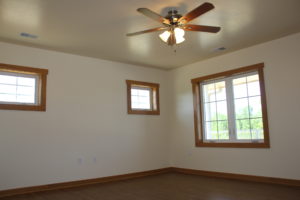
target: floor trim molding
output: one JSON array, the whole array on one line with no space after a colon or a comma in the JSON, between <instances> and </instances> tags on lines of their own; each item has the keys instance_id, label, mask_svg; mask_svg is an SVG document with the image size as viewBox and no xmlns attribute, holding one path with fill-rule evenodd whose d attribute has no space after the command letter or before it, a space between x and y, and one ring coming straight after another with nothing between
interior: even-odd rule
<instances>
[{"instance_id":1,"label":"floor trim molding","mask_svg":"<svg viewBox=\"0 0 300 200\"><path fill-rule=\"evenodd\" d=\"M183 168L171 167L171 170L174 172L187 174L194 175L206 176L210 177L221 178L237 180L248 181L254 182L265 183L276 184L289 186L300 187L300 180L292 179L277 178L271 177L257 176L251 175L239 174L220 172L207 171L201 170L189 169Z\"/></svg>"},{"instance_id":2,"label":"floor trim molding","mask_svg":"<svg viewBox=\"0 0 300 200\"><path fill-rule=\"evenodd\" d=\"M53 190L54 190L77 187L81 186L94 184L101 183L117 181L126 180L141 177L149 176L158 174L167 173L171 171L171 168L160 168L162 169L158 169L140 172L131 173L119 175L104 177L92 179L88 179L82 180L51 184L35 186L20 188L4 190L0 191L0 198L2 197L18 195L23 194L39 192Z\"/></svg>"},{"instance_id":3,"label":"floor trim molding","mask_svg":"<svg viewBox=\"0 0 300 200\"><path fill-rule=\"evenodd\" d=\"M109 182L125 180L142 177L173 172L193 175L197 175L211 177L229 179L254 182L275 184L298 187L300 188L300 180L279 178L258 176L239 174L228 173L199 170L182 168L172 167L167 167L169 168L164 168L146 171L119 175L98 178L66 182L35 186L20 188L4 190L0 191L0 198L2 197L11 196L30 193L61 189L70 188L93 184Z\"/></svg>"}]
</instances>

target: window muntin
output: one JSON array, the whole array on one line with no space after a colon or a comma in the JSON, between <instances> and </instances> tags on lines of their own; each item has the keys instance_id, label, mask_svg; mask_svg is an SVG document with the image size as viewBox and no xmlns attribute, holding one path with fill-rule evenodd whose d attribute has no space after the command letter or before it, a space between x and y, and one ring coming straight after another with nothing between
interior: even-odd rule
<instances>
[{"instance_id":1,"label":"window muntin","mask_svg":"<svg viewBox=\"0 0 300 200\"><path fill-rule=\"evenodd\" d=\"M128 114L142 114L159 115L160 112L159 107L159 84L153 83L142 82L140 81L126 80L127 86L127 100Z\"/></svg>"},{"instance_id":2,"label":"window muntin","mask_svg":"<svg viewBox=\"0 0 300 200\"><path fill-rule=\"evenodd\" d=\"M269 147L268 125L263 75L263 63L255 65L203 77L192 79L194 99L196 146L233 147Z\"/></svg>"},{"instance_id":3,"label":"window muntin","mask_svg":"<svg viewBox=\"0 0 300 200\"><path fill-rule=\"evenodd\" d=\"M46 111L46 86L48 70L44 69L28 67L12 65L4 64L0 64L0 109L13 110L23 110L42 111Z\"/></svg>"}]
</instances>

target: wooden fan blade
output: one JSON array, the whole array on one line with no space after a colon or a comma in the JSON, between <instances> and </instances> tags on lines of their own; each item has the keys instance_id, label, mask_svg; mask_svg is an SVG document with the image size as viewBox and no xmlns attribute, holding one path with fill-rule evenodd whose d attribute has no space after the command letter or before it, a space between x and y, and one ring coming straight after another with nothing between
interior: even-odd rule
<instances>
[{"instance_id":1,"label":"wooden fan blade","mask_svg":"<svg viewBox=\"0 0 300 200\"><path fill-rule=\"evenodd\" d=\"M128 36L133 36L142 34L147 33L158 31L169 29L166 27L158 27L160 28L155 28L141 31L132 33L125 34Z\"/></svg>"},{"instance_id":2,"label":"wooden fan blade","mask_svg":"<svg viewBox=\"0 0 300 200\"><path fill-rule=\"evenodd\" d=\"M206 32L215 33L219 32L221 28L219 27L208 26L198 25L186 24L188 25L183 26L182 29L188 31L197 31Z\"/></svg>"},{"instance_id":3,"label":"wooden fan blade","mask_svg":"<svg viewBox=\"0 0 300 200\"><path fill-rule=\"evenodd\" d=\"M207 12L213 9L214 8L213 4L207 2L205 3L204 3L188 13L180 18L179 21L179 22L184 24L190 21Z\"/></svg>"},{"instance_id":4,"label":"wooden fan blade","mask_svg":"<svg viewBox=\"0 0 300 200\"><path fill-rule=\"evenodd\" d=\"M164 24L168 24L169 26L170 22L169 20L154 12L147 8L138 8L137 11L146 16L154 20Z\"/></svg>"}]
</instances>

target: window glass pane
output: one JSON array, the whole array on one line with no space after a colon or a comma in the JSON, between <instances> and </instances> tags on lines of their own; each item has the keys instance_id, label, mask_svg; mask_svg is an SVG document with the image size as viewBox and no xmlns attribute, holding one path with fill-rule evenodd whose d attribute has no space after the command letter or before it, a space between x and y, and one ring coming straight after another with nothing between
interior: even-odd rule
<instances>
[{"instance_id":1,"label":"window glass pane","mask_svg":"<svg viewBox=\"0 0 300 200\"><path fill-rule=\"evenodd\" d=\"M218 120L227 120L227 102L225 101L220 101L218 102L217 103L217 116Z\"/></svg>"},{"instance_id":2,"label":"window glass pane","mask_svg":"<svg viewBox=\"0 0 300 200\"><path fill-rule=\"evenodd\" d=\"M18 85L29 86L34 87L35 85L35 78L20 77L18 77L17 80Z\"/></svg>"},{"instance_id":3,"label":"window glass pane","mask_svg":"<svg viewBox=\"0 0 300 200\"><path fill-rule=\"evenodd\" d=\"M139 96L148 97L150 96L150 91L149 90L145 90L141 89L142 90L138 90L139 95L138 93Z\"/></svg>"},{"instance_id":4,"label":"window glass pane","mask_svg":"<svg viewBox=\"0 0 300 200\"><path fill-rule=\"evenodd\" d=\"M216 100L218 101L222 100L226 100L226 92L225 85L225 81L220 81L222 82L218 82L215 84L216 90Z\"/></svg>"},{"instance_id":5,"label":"window glass pane","mask_svg":"<svg viewBox=\"0 0 300 200\"><path fill-rule=\"evenodd\" d=\"M138 106L138 108L143 109L150 109L150 105L145 103L139 103Z\"/></svg>"},{"instance_id":6,"label":"window glass pane","mask_svg":"<svg viewBox=\"0 0 300 200\"><path fill-rule=\"evenodd\" d=\"M6 94L1 94L0 92L0 101L5 102L16 102L16 95Z\"/></svg>"},{"instance_id":7,"label":"window glass pane","mask_svg":"<svg viewBox=\"0 0 300 200\"><path fill-rule=\"evenodd\" d=\"M138 96L132 96L131 98L132 102L136 102L137 104L138 100Z\"/></svg>"},{"instance_id":8,"label":"window glass pane","mask_svg":"<svg viewBox=\"0 0 300 200\"><path fill-rule=\"evenodd\" d=\"M211 102L216 100L215 93L215 85L214 83L212 84L207 84L203 86L204 100L204 102Z\"/></svg>"},{"instance_id":9,"label":"window glass pane","mask_svg":"<svg viewBox=\"0 0 300 200\"><path fill-rule=\"evenodd\" d=\"M132 108L139 108L139 103L135 101L136 102L132 101L131 104Z\"/></svg>"},{"instance_id":10,"label":"window glass pane","mask_svg":"<svg viewBox=\"0 0 300 200\"><path fill-rule=\"evenodd\" d=\"M145 103L137 102L132 102L132 108L135 109L150 109L150 105Z\"/></svg>"},{"instance_id":11,"label":"window glass pane","mask_svg":"<svg viewBox=\"0 0 300 200\"><path fill-rule=\"evenodd\" d=\"M216 111L216 103L205 103L205 121L213 121L217 120Z\"/></svg>"},{"instance_id":12,"label":"window glass pane","mask_svg":"<svg viewBox=\"0 0 300 200\"><path fill-rule=\"evenodd\" d=\"M17 98L17 102L26 103L35 103L35 100L34 96L28 96L18 95Z\"/></svg>"},{"instance_id":13,"label":"window glass pane","mask_svg":"<svg viewBox=\"0 0 300 200\"><path fill-rule=\"evenodd\" d=\"M22 86L18 86L17 89L17 94L20 95L30 95L34 96L35 92L35 88L34 87Z\"/></svg>"},{"instance_id":14,"label":"window glass pane","mask_svg":"<svg viewBox=\"0 0 300 200\"><path fill-rule=\"evenodd\" d=\"M237 139L251 139L250 123L248 119L244 120L237 120L236 119Z\"/></svg>"},{"instance_id":15,"label":"window glass pane","mask_svg":"<svg viewBox=\"0 0 300 200\"><path fill-rule=\"evenodd\" d=\"M138 95L138 90L136 89L131 89L131 95Z\"/></svg>"},{"instance_id":16,"label":"window glass pane","mask_svg":"<svg viewBox=\"0 0 300 200\"><path fill-rule=\"evenodd\" d=\"M227 121L218 121L218 127L219 139L223 139L224 140L229 139L228 123Z\"/></svg>"},{"instance_id":17,"label":"window glass pane","mask_svg":"<svg viewBox=\"0 0 300 200\"><path fill-rule=\"evenodd\" d=\"M252 139L264 139L263 126L262 118L258 118L256 119L251 119L251 125Z\"/></svg>"},{"instance_id":18,"label":"window glass pane","mask_svg":"<svg viewBox=\"0 0 300 200\"><path fill-rule=\"evenodd\" d=\"M233 86L234 94L234 98L238 98L247 97L247 86L246 79L244 76L243 78L233 79Z\"/></svg>"},{"instance_id":19,"label":"window glass pane","mask_svg":"<svg viewBox=\"0 0 300 200\"><path fill-rule=\"evenodd\" d=\"M150 105L150 98L148 97L142 97L144 96L140 97L142 96L139 97L139 101L141 104L145 104Z\"/></svg>"},{"instance_id":20,"label":"window glass pane","mask_svg":"<svg viewBox=\"0 0 300 200\"><path fill-rule=\"evenodd\" d=\"M205 125L206 139L209 140L214 140L218 139L217 125L217 121L213 121L215 122L206 122Z\"/></svg>"},{"instance_id":21,"label":"window glass pane","mask_svg":"<svg viewBox=\"0 0 300 200\"><path fill-rule=\"evenodd\" d=\"M249 118L249 112L248 103L248 99L246 98L241 98L243 99L239 99L235 100L235 115L236 119L245 119Z\"/></svg>"},{"instance_id":22,"label":"window glass pane","mask_svg":"<svg viewBox=\"0 0 300 200\"><path fill-rule=\"evenodd\" d=\"M262 117L261 102L261 97L259 96L255 97L250 97L249 99L250 113L250 117L253 118Z\"/></svg>"},{"instance_id":23,"label":"window glass pane","mask_svg":"<svg viewBox=\"0 0 300 200\"><path fill-rule=\"evenodd\" d=\"M251 96L255 96L260 95L260 90L259 79L258 75L251 75L253 76L249 76L247 77L248 87L248 95Z\"/></svg>"},{"instance_id":24,"label":"window glass pane","mask_svg":"<svg viewBox=\"0 0 300 200\"><path fill-rule=\"evenodd\" d=\"M14 76L4 75L0 75L0 85L1 83L10 84L16 84L16 77Z\"/></svg>"},{"instance_id":25,"label":"window glass pane","mask_svg":"<svg viewBox=\"0 0 300 200\"><path fill-rule=\"evenodd\" d=\"M19 77L7 75L0 75L0 92L1 96L0 97L0 101L6 102L25 103L35 103L35 78ZM18 86L20 85L28 85L26 86Z\"/></svg>"},{"instance_id":26,"label":"window glass pane","mask_svg":"<svg viewBox=\"0 0 300 200\"><path fill-rule=\"evenodd\" d=\"M137 88L133 88L135 89L131 89L131 107L134 109L145 109L149 110L151 109L150 96L150 88L149 90L144 88L139 89Z\"/></svg>"},{"instance_id":27,"label":"window glass pane","mask_svg":"<svg viewBox=\"0 0 300 200\"><path fill-rule=\"evenodd\" d=\"M15 94L16 92L16 86L14 85L8 85L0 84L0 93L9 94Z\"/></svg>"}]
</instances>

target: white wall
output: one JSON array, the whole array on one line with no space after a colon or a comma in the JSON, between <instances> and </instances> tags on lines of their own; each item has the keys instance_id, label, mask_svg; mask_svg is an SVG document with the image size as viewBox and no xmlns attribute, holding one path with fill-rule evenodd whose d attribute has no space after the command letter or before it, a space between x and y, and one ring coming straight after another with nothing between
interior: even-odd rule
<instances>
[{"instance_id":1,"label":"white wall","mask_svg":"<svg viewBox=\"0 0 300 200\"><path fill-rule=\"evenodd\" d=\"M299 156L300 150L300 65L300 33L245 49L214 58L193 64L171 71L173 102L172 108L170 113L171 119L171 150L170 165L178 167L214 171L276 177L296 179L300 179L300 160ZM193 110L192 89L190 79L245 66L255 64L261 62L265 62L265 80L269 121L270 138L271 148L267 149L220 148L213 148L195 147L193 116Z\"/></svg>"},{"instance_id":2,"label":"white wall","mask_svg":"<svg viewBox=\"0 0 300 200\"><path fill-rule=\"evenodd\" d=\"M0 110L0 190L53 183L100 177L161 168L169 166L167 159L168 154L167 139L168 128L167 107L168 103L167 72L165 71L78 56L32 48L5 43L0 43L0 63L37 67L49 69L47 89L47 112ZM155 82L160 83L161 114L157 116L127 115L126 88L125 79Z\"/></svg>"},{"instance_id":3,"label":"white wall","mask_svg":"<svg viewBox=\"0 0 300 200\"><path fill-rule=\"evenodd\" d=\"M300 117L300 80L299 76L300 72L300 33L290 36L176 69L168 72L159 70L78 56L4 43L0 43L0 62L5 63L49 69L47 93L47 112L0 110L0 190L92 178L149 170L171 166L213 171L296 179L300 179L300 160L298 155L300 151L300 131L299 127ZM194 136L192 91L190 79L234 68L260 63L265 62L265 78L271 142L271 149L211 148L195 147ZM126 106L126 88L125 79L139 80L160 83L161 116L127 115Z\"/></svg>"}]
</instances>

